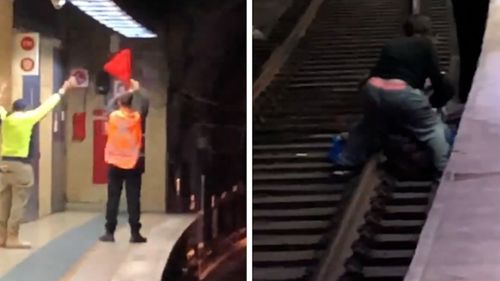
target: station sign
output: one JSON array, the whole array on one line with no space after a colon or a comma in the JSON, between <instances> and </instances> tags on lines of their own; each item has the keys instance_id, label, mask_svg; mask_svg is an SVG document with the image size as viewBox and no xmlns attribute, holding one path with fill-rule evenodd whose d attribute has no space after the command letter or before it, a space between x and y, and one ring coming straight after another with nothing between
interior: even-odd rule
<instances>
[{"instance_id":1,"label":"station sign","mask_svg":"<svg viewBox=\"0 0 500 281\"><path fill-rule=\"evenodd\" d=\"M27 75L34 76L40 75L40 34L36 33L18 33L14 35L14 50L13 70L15 74L23 76Z\"/></svg>"},{"instance_id":2,"label":"station sign","mask_svg":"<svg viewBox=\"0 0 500 281\"><path fill-rule=\"evenodd\" d=\"M77 84L76 87L79 88L88 88L89 86L89 74L88 70L80 68L76 69L71 70L70 75L75 77L76 79Z\"/></svg>"},{"instance_id":3,"label":"station sign","mask_svg":"<svg viewBox=\"0 0 500 281\"><path fill-rule=\"evenodd\" d=\"M18 33L14 35L14 62L13 69L15 74L23 76L27 75L31 76L35 76L39 75L40 67L39 59L40 53L40 35L37 33Z\"/></svg>"}]
</instances>

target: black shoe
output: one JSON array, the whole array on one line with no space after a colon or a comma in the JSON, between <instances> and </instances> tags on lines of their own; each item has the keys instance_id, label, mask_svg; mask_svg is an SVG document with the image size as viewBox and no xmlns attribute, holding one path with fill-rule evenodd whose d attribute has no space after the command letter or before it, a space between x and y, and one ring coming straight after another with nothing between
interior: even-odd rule
<instances>
[{"instance_id":1,"label":"black shoe","mask_svg":"<svg viewBox=\"0 0 500 281\"><path fill-rule=\"evenodd\" d=\"M130 240L130 243L146 243L147 241L148 240L139 233L132 233Z\"/></svg>"},{"instance_id":2,"label":"black shoe","mask_svg":"<svg viewBox=\"0 0 500 281\"><path fill-rule=\"evenodd\" d=\"M115 242L114 234L109 232L107 232L98 239L102 242Z\"/></svg>"}]
</instances>

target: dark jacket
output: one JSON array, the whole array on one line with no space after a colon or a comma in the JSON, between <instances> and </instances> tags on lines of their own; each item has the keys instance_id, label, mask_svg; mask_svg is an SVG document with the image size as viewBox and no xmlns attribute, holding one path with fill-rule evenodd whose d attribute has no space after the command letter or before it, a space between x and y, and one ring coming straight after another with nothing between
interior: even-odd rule
<instances>
[{"instance_id":1,"label":"dark jacket","mask_svg":"<svg viewBox=\"0 0 500 281\"><path fill-rule=\"evenodd\" d=\"M412 87L416 89L423 89L426 79L430 78L432 85L434 89L440 91L443 82L443 78L439 66L439 60L435 49L430 39L423 37L403 37L394 39L385 44L381 52L379 59L377 63L371 72L371 77L375 76L386 79L400 79L406 82Z\"/></svg>"}]
</instances>

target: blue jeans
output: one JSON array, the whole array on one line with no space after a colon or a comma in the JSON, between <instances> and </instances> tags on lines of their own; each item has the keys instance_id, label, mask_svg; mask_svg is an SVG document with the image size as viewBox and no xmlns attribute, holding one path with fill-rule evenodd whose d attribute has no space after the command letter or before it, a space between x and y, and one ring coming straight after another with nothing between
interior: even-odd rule
<instances>
[{"instance_id":1,"label":"blue jeans","mask_svg":"<svg viewBox=\"0 0 500 281\"><path fill-rule=\"evenodd\" d=\"M450 145L447 139L449 133L446 125L437 114L433 110L427 98L418 90L408 87L403 90L390 90L380 89L368 83L364 87L361 92L364 102L364 118L350 132L345 148L339 156L336 164L351 166L357 166L363 164L371 154L379 150L381 145L382 136L388 133L390 127L394 127L401 128L410 132L421 142L426 144L431 150L433 154L433 160L437 170L443 171L448 161L450 150Z\"/></svg>"}]
</instances>

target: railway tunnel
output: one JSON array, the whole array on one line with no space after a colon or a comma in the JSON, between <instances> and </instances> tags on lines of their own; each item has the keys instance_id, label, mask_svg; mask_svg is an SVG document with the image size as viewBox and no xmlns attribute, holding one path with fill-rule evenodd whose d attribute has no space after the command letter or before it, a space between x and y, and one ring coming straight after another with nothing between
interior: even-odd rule
<instances>
[{"instance_id":1,"label":"railway tunnel","mask_svg":"<svg viewBox=\"0 0 500 281\"><path fill-rule=\"evenodd\" d=\"M379 165L377 160L368 161L360 175L354 178L331 177L332 167L327 157L332 135L348 130L361 116L360 98L357 88L359 81L375 63L384 42L401 34L401 25L410 14L420 13L431 17L441 69L447 72L453 80L457 95L448 105L448 112L460 108L452 123L459 127L461 113L471 88L480 56L488 13L489 1L470 2L438 0L406 1L391 0L371 1L355 0L291 1L254 1L253 26L265 35L253 40L254 55L253 60L253 123L253 281L284 280L339 280L343 281L447 280L443 279L416 279L415 271L424 277L420 266L430 259L428 255L420 255L411 276L407 276L422 232L440 185L426 174L407 176L400 171ZM427 254L431 246L423 245ZM273 13L265 11L274 8Z\"/></svg>"},{"instance_id":2,"label":"railway tunnel","mask_svg":"<svg viewBox=\"0 0 500 281\"><path fill-rule=\"evenodd\" d=\"M245 173L246 133L246 31L246 1L180 1L92 0L0 0L0 84L7 82L8 86L0 104L10 110L12 101L22 97L34 108L59 89L64 79L77 70L83 74L84 83L64 97L62 104L44 119L34 134L37 159L32 163L36 178L19 237L32 243L32 249L25 252L0 248L0 280L75 280L186 280L241 279L245 277L246 222L246 177ZM119 94L119 81L103 74L103 65L115 54L122 49L130 49L132 54L132 77L138 80L149 98L149 113L145 120L145 171L142 178L142 231L149 241L144 246L128 247L129 231L126 214L120 214L114 246L100 243L98 239L104 228L104 209L107 197L107 172L103 154L105 141L103 132L106 104L115 95ZM31 73L19 68L19 61L28 55L36 62ZM33 46L27 49L17 43L18 38L33 39ZM120 211L126 213L126 201L123 195Z\"/></svg>"}]
</instances>

